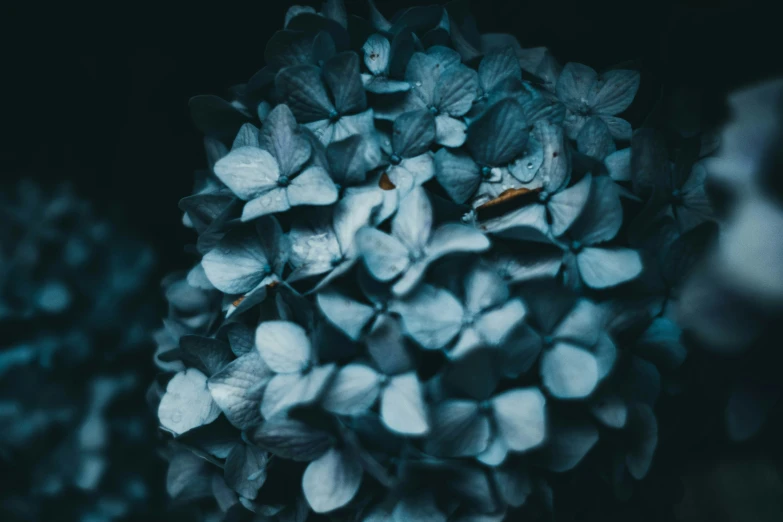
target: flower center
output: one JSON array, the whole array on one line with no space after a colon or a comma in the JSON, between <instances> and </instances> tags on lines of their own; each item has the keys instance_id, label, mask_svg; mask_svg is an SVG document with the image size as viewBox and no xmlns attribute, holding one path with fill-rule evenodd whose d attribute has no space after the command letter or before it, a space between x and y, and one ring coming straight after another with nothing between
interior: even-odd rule
<instances>
[{"instance_id":1,"label":"flower center","mask_svg":"<svg viewBox=\"0 0 783 522\"><path fill-rule=\"evenodd\" d=\"M578 253L582 250L583 246L581 242L577 240L575 240L571 242L570 248L574 253Z\"/></svg>"},{"instance_id":2,"label":"flower center","mask_svg":"<svg viewBox=\"0 0 783 522\"><path fill-rule=\"evenodd\" d=\"M335 110L332 110L329 114L329 120L333 123L337 122L340 118L340 114Z\"/></svg>"},{"instance_id":3,"label":"flower center","mask_svg":"<svg viewBox=\"0 0 783 522\"><path fill-rule=\"evenodd\" d=\"M439 113L439 109L435 106L433 105L429 105L428 108L430 112L434 115L436 115Z\"/></svg>"},{"instance_id":4,"label":"flower center","mask_svg":"<svg viewBox=\"0 0 783 522\"><path fill-rule=\"evenodd\" d=\"M487 166L483 166L481 169L481 174L484 179L488 179L490 178L492 174L492 170L491 168Z\"/></svg>"},{"instance_id":5,"label":"flower center","mask_svg":"<svg viewBox=\"0 0 783 522\"><path fill-rule=\"evenodd\" d=\"M395 165L399 165L401 163L402 159L399 155L395 153L390 156L390 160L391 164Z\"/></svg>"},{"instance_id":6,"label":"flower center","mask_svg":"<svg viewBox=\"0 0 783 522\"><path fill-rule=\"evenodd\" d=\"M283 187L287 186L290 182L289 176L283 175L278 178L277 184L282 187Z\"/></svg>"},{"instance_id":7,"label":"flower center","mask_svg":"<svg viewBox=\"0 0 783 522\"><path fill-rule=\"evenodd\" d=\"M491 413L492 409L491 401L487 400L482 400L484 401L479 402L478 407L479 412L483 414L487 415Z\"/></svg>"},{"instance_id":8,"label":"flower center","mask_svg":"<svg viewBox=\"0 0 783 522\"><path fill-rule=\"evenodd\" d=\"M375 302L373 306L375 314L378 315L382 314L386 312L386 304L382 302Z\"/></svg>"},{"instance_id":9,"label":"flower center","mask_svg":"<svg viewBox=\"0 0 783 522\"><path fill-rule=\"evenodd\" d=\"M550 197L550 193L546 191L542 191L538 194L538 198L539 202L543 203L547 203L549 201Z\"/></svg>"},{"instance_id":10,"label":"flower center","mask_svg":"<svg viewBox=\"0 0 783 522\"><path fill-rule=\"evenodd\" d=\"M551 348L554 344L554 340L552 336L547 335L542 338L542 341L545 348Z\"/></svg>"},{"instance_id":11,"label":"flower center","mask_svg":"<svg viewBox=\"0 0 783 522\"><path fill-rule=\"evenodd\" d=\"M272 269L271 265L267 264L265 264L262 268L263 273L266 274L270 274L272 273Z\"/></svg>"}]
</instances>

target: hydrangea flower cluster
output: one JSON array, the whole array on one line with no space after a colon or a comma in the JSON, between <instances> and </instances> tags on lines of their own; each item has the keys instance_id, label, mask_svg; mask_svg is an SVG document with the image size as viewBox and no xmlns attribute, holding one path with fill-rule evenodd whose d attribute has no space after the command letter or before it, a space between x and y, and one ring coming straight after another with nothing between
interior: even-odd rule
<instances>
[{"instance_id":1,"label":"hydrangea flower cluster","mask_svg":"<svg viewBox=\"0 0 783 522\"><path fill-rule=\"evenodd\" d=\"M152 440L143 401L132 401L133 394L144 393L144 379L133 370L146 367L137 356L146 349L154 311L142 308L140 300L153 269L153 253L146 245L116 237L111 222L97 218L88 203L78 198L69 186L46 188L26 179L2 193L0 235L0 326L4 334L0 346L0 450L3 463L2 513L14 520L68 519L117 520L150 502L148 469L121 456L129 447L148 452Z\"/></svg>"},{"instance_id":2,"label":"hydrangea flower cluster","mask_svg":"<svg viewBox=\"0 0 783 522\"><path fill-rule=\"evenodd\" d=\"M167 372L156 394L160 426L173 435L168 491L180 501L215 497L221 512L253 511L259 520L434 521L515 520L518 514L558 505L558 479L594 454L595 473L621 489L648 475L659 437L655 409L664 377L677 369L686 355L673 314L680 282L703 246L703 228L712 218L701 161L711 148L700 134L667 144L652 127L635 131L620 115L631 105L640 83L639 73L619 68L600 73L581 63L560 64L543 48L523 49L511 35L479 34L463 3L407 9L388 20L371 1L369 21L347 14L342 1L328 0L320 11L295 5L264 51L267 65L227 99L203 95L190 100L194 122L205 133L209 171L200 174L195 193L180 202L187 224L198 232L199 264L169 282L170 315L159 341L158 365Z\"/></svg>"}]
</instances>

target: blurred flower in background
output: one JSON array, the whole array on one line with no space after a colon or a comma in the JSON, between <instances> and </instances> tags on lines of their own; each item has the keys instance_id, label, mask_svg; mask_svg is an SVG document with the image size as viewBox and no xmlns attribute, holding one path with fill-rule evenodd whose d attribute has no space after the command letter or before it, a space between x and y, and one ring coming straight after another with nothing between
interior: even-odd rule
<instances>
[{"instance_id":1,"label":"blurred flower in background","mask_svg":"<svg viewBox=\"0 0 783 522\"><path fill-rule=\"evenodd\" d=\"M42 186L27 178L0 193L0 330L0 464L3 487L0 502L4 520L117 520L143 510L158 496L154 472L158 469L148 456L155 444L143 398L150 346L149 331L155 320L156 302L150 299L149 285L154 267L154 256L148 245L128 237L120 225L96 216L88 202L78 197L70 185Z\"/></svg>"}]
</instances>

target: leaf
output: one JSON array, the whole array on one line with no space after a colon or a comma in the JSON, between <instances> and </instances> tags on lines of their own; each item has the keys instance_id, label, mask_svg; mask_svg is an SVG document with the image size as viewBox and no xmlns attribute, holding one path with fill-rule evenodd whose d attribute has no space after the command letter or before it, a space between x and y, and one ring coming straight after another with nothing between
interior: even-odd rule
<instances>
[{"instance_id":1,"label":"leaf","mask_svg":"<svg viewBox=\"0 0 783 522\"><path fill-rule=\"evenodd\" d=\"M509 449L516 451L526 451L535 447L542 443L546 437L546 422L545 405L546 401L542 393L536 388L529 388L525 389L514 389L495 396L491 401L495 419L499 433L503 438Z\"/></svg>"},{"instance_id":2,"label":"leaf","mask_svg":"<svg viewBox=\"0 0 783 522\"><path fill-rule=\"evenodd\" d=\"M348 364L338 371L325 394L322 404L327 411L341 415L358 415L367 411L375 402L380 391L380 376L368 366L360 364Z\"/></svg>"},{"instance_id":3,"label":"leaf","mask_svg":"<svg viewBox=\"0 0 783 522\"><path fill-rule=\"evenodd\" d=\"M363 470L359 461L347 452L335 449L331 449L322 456L310 464L305 471L302 480L302 490L311 508L317 513L326 513L342 507L352 500L361 485Z\"/></svg>"},{"instance_id":4,"label":"leaf","mask_svg":"<svg viewBox=\"0 0 783 522\"><path fill-rule=\"evenodd\" d=\"M256 331L256 346L264 361L272 371L279 373L292 373L302 371L311 362L312 350L310 342L304 329L295 323L283 321L267 321L260 323Z\"/></svg>"},{"instance_id":5,"label":"leaf","mask_svg":"<svg viewBox=\"0 0 783 522\"><path fill-rule=\"evenodd\" d=\"M260 405L265 386L272 377L272 372L264 363L257 351L251 351L237 358L211 377L207 383L210 392L213 399L223 412L231 424L242 430L247 429L261 422Z\"/></svg>"},{"instance_id":6,"label":"leaf","mask_svg":"<svg viewBox=\"0 0 783 522\"><path fill-rule=\"evenodd\" d=\"M432 411L432 428L430 437L427 442L427 451L438 456L454 458L476 456L487 448L491 436L489 420L479 409L478 405L475 401L457 400L448 400L433 406Z\"/></svg>"},{"instance_id":7,"label":"leaf","mask_svg":"<svg viewBox=\"0 0 783 522\"><path fill-rule=\"evenodd\" d=\"M573 399L582 398L590 395L597 385L599 380L598 364L594 356L581 348L565 343L557 343L554 347L543 354L540 368L543 385L556 397L563 399Z\"/></svg>"},{"instance_id":8,"label":"leaf","mask_svg":"<svg viewBox=\"0 0 783 522\"><path fill-rule=\"evenodd\" d=\"M416 436L428 434L429 428L426 406L422 394L421 386L414 371L391 378L386 386L382 391L380 412L384 424L391 430L400 434Z\"/></svg>"},{"instance_id":9,"label":"leaf","mask_svg":"<svg viewBox=\"0 0 783 522\"><path fill-rule=\"evenodd\" d=\"M241 443L235 446L226 460L224 470L224 477L227 485L233 489L243 497L251 500L256 498L258 491L264 483L267 475L266 470L269 459L267 454L255 446Z\"/></svg>"},{"instance_id":10,"label":"leaf","mask_svg":"<svg viewBox=\"0 0 783 522\"><path fill-rule=\"evenodd\" d=\"M300 421L282 416L279 416L265 421L251 433L250 437L252 441L262 448L281 458L303 462L311 461L321 456L332 447L335 441L329 433Z\"/></svg>"},{"instance_id":11,"label":"leaf","mask_svg":"<svg viewBox=\"0 0 783 522\"><path fill-rule=\"evenodd\" d=\"M198 370L191 368L176 374L169 382L158 408L158 416L161 426L177 436L194 428L213 422L221 414L218 406L213 400L207 388L207 377Z\"/></svg>"}]
</instances>

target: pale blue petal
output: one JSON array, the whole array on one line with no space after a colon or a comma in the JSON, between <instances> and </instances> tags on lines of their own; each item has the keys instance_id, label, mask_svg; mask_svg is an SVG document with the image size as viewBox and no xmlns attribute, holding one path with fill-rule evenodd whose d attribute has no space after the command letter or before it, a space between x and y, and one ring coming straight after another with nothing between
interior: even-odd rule
<instances>
[{"instance_id":1,"label":"pale blue petal","mask_svg":"<svg viewBox=\"0 0 783 522\"><path fill-rule=\"evenodd\" d=\"M397 239L374 228L364 227L357 232L355 240L358 251L363 257L366 266L375 279L382 281L390 281L406 270L410 263L408 249Z\"/></svg>"},{"instance_id":2,"label":"pale blue petal","mask_svg":"<svg viewBox=\"0 0 783 522\"><path fill-rule=\"evenodd\" d=\"M363 469L360 461L352 453L334 448L328 451L322 456L309 464L302 477L302 491L310 507L317 513L325 513L333 511L346 505L354 498L360 487L363 475Z\"/></svg>"},{"instance_id":3,"label":"pale blue petal","mask_svg":"<svg viewBox=\"0 0 783 522\"><path fill-rule=\"evenodd\" d=\"M293 373L301 371L307 367L311 360L312 352L311 344L304 329L296 323L284 321L268 321L260 323L256 330L256 347L267 366L277 373Z\"/></svg>"},{"instance_id":4,"label":"pale blue petal","mask_svg":"<svg viewBox=\"0 0 783 522\"><path fill-rule=\"evenodd\" d=\"M433 232L431 239L426 250L427 259L431 262L441 257L454 253L484 252L490 248L490 241L482 232L472 227L465 225L450 223L441 226Z\"/></svg>"},{"instance_id":5,"label":"pale blue petal","mask_svg":"<svg viewBox=\"0 0 783 522\"><path fill-rule=\"evenodd\" d=\"M435 117L436 140L438 144L451 148L457 148L464 144L467 138L468 126L461 120L445 114L440 114Z\"/></svg>"},{"instance_id":6,"label":"pale blue petal","mask_svg":"<svg viewBox=\"0 0 783 522\"><path fill-rule=\"evenodd\" d=\"M358 302L345 296L341 293L334 290L326 290L318 293L316 297L316 301L327 319L353 340L358 340L363 330L374 316L374 309L370 306Z\"/></svg>"},{"instance_id":7,"label":"pale blue petal","mask_svg":"<svg viewBox=\"0 0 783 522\"><path fill-rule=\"evenodd\" d=\"M277 162L271 154L257 147L241 147L233 150L215 163L214 171L216 176L236 195L245 200L251 199L277 186L277 181L280 174Z\"/></svg>"},{"instance_id":8,"label":"pale blue petal","mask_svg":"<svg viewBox=\"0 0 783 522\"><path fill-rule=\"evenodd\" d=\"M576 399L583 398L591 394L599 382L599 376L598 363L592 354L578 347L565 343L557 343L553 348L546 350L542 356L541 366L540 370L543 384L553 396L562 399Z\"/></svg>"},{"instance_id":9,"label":"pale blue petal","mask_svg":"<svg viewBox=\"0 0 783 522\"><path fill-rule=\"evenodd\" d=\"M319 167L310 167L297 176L292 180L287 188L287 195L291 206L306 205L328 205L334 203L338 198L338 192L331 178L325 170Z\"/></svg>"},{"instance_id":10,"label":"pale blue petal","mask_svg":"<svg viewBox=\"0 0 783 522\"><path fill-rule=\"evenodd\" d=\"M417 436L426 435L429 431L428 414L421 386L415 372L411 372L391 378L382 392L380 412L384 424L392 431L404 435Z\"/></svg>"},{"instance_id":11,"label":"pale blue petal","mask_svg":"<svg viewBox=\"0 0 783 522\"><path fill-rule=\"evenodd\" d=\"M261 412L265 419L269 419L294 407L313 403L320 397L335 370L334 364L317 367L305 375L297 373L289 374L279 374L272 378L266 388L261 405Z\"/></svg>"},{"instance_id":12,"label":"pale blue petal","mask_svg":"<svg viewBox=\"0 0 783 522\"><path fill-rule=\"evenodd\" d=\"M403 328L410 337L426 349L439 349L443 347L456 337L462 328L463 309L457 298L445 290L428 285L422 285L410 296L399 303L398 308L402 318Z\"/></svg>"},{"instance_id":13,"label":"pale blue petal","mask_svg":"<svg viewBox=\"0 0 783 522\"><path fill-rule=\"evenodd\" d=\"M559 237L569 229L576 219L580 216L588 201L591 192L592 180L592 176L588 175L574 185L552 196L547 206L547 209L551 217L551 232L555 237Z\"/></svg>"},{"instance_id":14,"label":"pale blue petal","mask_svg":"<svg viewBox=\"0 0 783 522\"><path fill-rule=\"evenodd\" d=\"M622 149L608 155L604 160L606 167L611 178L616 181L631 181L631 147Z\"/></svg>"},{"instance_id":15,"label":"pale blue petal","mask_svg":"<svg viewBox=\"0 0 783 522\"><path fill-rule=\"evenodd\" d=\"M388 39L379 34L373 34L367 39L362 48L364 55L364 62L370 72L374 75L386 74L388 72L391 50L391 45Z\"/></svg>"},{"instance_id":16,"label":"pale blue petal","mask_svg":"<svg viewBox=\"0 0 783 522\"><path fill-rule=\"evenodd\" d=\"M249 221L259 217L281 212L288 210L291 206L285 189L276 187L266 192L258 195L244 205L242 215L242 221Z\"/></svg>"},{"instance_id":17,"label":"pale blue petal","mask_svg":"<svg viewBox=\"0 0 783 522\"><path fill-rule=\"evenodd\" d=\"M432 205L424 189L418 186L400 201L397 212L392 220L391 227L392 235L405 245L408 251L417 254L423 253L430 236L433 219Z\"/></svg>"},{"instance_id":18,"label":"pale blue petal","mask_svg":"<svg viewBox=\"0 0 783 522\"><path fill-rule=\"evenodd\" d=\"M545 398L538 388L527 388L510 390L494 397L491 402L498 431L509 448L514 451L527 451L539 445L545 440L547 431L546 426Z\"/></svg>"},{"instance_id":19,"label":"pale blue petal","mask_svg":"<svg viewBox=\"0 0 783 522\"><path fill-rule=\"evenodd\" d=\"M499 345L504 342L513 329L523 320L526 314L526 310L524 305L520 299L513 299L496 309L484 313L476 322L475 328L479 331L481 337L485 343L495 346Z\"/></svg>"},{"instance_id":20,"label":"pale blue petal","mask_svg":"<svg viewBox=\"0 0 783 522\"><path fill-rule=\"evenodd\" d=\"M422 185L434 177L435 173L435 169L433 157L429 153L425 153L415 157L403 159L399 165L390 169L389 174L390 179L395 183L402 194L407 194L414 185ZM407 175L402 174L398 171L405 171ZM401 176L407 179L400 179ZM409 185L408 189L405 185Z\"/></svg>"},{"instance_id":21,"label":"pale blue petal","mask_svg":"<svg viewBox=\"0 0 783 522\"><path fill-rule=\"evenodd\" d=\"M259 135L258 142L262 148L270 152L275 158L279 166L280 175L291 176L300 170L310 157L312 153L312 148L309 141L303 137L292 112L284 103L275 107L265 119Z\"/></svg>"},{"instance_id":22,"label":"pale blue petal","mask_svg":"<svg viewBox=\"0 0 783 522\"><path fill-rule=\"evenodd\" d=\"M600 289L611 287L626 282L635 278L640 274L643 268L640 255L637 251L625 248L599 248L587 247L576 256L579 272L584 282L591 288Z\"/></svg>"},{"instance_id":23,"label":"pale blue petal","mask_svg":"<svg viewBox=\"0 0 783 522\"><path fill-rule=\"evenodd\" d=\"M380 392L380 376L370 367L360 364L348 364L337 371L324 396L322 403L325 410L340 415L358 415L367 411L376 401Z\"/></svg>"}]
</instances>

